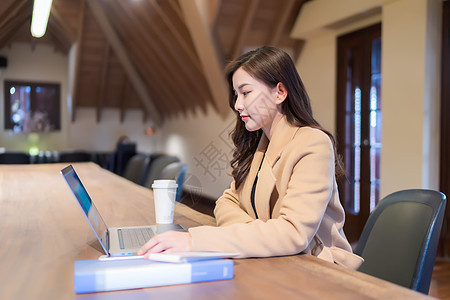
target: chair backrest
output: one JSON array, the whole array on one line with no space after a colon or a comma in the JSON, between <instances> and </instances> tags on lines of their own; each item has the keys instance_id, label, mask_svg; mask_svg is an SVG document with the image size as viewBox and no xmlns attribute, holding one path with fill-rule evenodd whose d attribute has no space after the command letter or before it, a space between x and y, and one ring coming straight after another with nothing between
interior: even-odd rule
<instances>
[{"instance_id":1,"label":"chair backrest","mask_svg":"<svg viewBox=\"0 0 450 300\"><path fill-rule=\"evenodd\" d=\"M68 152L63 152L59 154L59 161L62 162L84 162L91 161L91 154L87 152L83 151L66 151Z\"/></svg>"},{"instance_id":2,"label":"chair backrest","mask_svg":"<svg viewBox=\"0 0 450 300\"><path fill-rule=\"evenodd\" d=\"M179 162L173 162L166 166L161 172L157 179L169 179L176 180L177 184L178 184L176 196L176 201L180 202L183 189L183 186L187 165L183 163Z\"/></svg>"},{"instance_id":3,"label":"chair backrest","mask_svg":"<svg viewBox=\"0 0 450 300\"><path fill-rule=\"evenodd\" d=\"M146 169L149 164L151 159L149 155L143 154L136 154L128 161L124 171L123 177L124 177L138 184L142 185L143 176Z\"/></svg>"},{"instance_id":4,"label":"chair backrest","mask_svg":"<svg viewBox=\"0 0 450 300\"><path fill-rule=\"evenodd\" d=\"M0 154L0 164L29 164L30 162L30 158L29 154L21 152L6 152Z\"/></svg>"},{"instance_id":5,"label":"chair backrest","mask_svg":"<svg viewBox=\"0 0 450 300\"><path fill-rule=\"evenodd\" d=\"M438 191L418 189L400 191L390 194L380 201L368 219L354 253L363 257L364 261L358 270L362 272L409 288L423 293L428 294L445 209L446 201L446 196Z\"/></svg>"},{"instance_id":6,"label":"chair backrest","mask_svg":"<svg viewBox=\"0 0 450 300\"><path fill-rule=\"evenodd\" d=\"M152 189L151 186L154 180L159 178L158 177L160 176L161 172L164 168L165 167L171 163L180 161L177 157L173 156L160 156L151 162L150 165L148 172L146 176L144 186L148 187L148 188Z\"/></svg>"},{"instance_id":7,"label":"chair backrest","mask_svg":"<svg viewBox=\"0 0 450 300\"><path fill-rule=\"evenodd\" d=\"M124 144L121 144L117 145L117 148L115 152L115 160L114 173L115 173L121 176L124 174L124 171L128 162L137 152L136 150L137 146L135 143L128 143Z\"/></svg>"}]
</instances>

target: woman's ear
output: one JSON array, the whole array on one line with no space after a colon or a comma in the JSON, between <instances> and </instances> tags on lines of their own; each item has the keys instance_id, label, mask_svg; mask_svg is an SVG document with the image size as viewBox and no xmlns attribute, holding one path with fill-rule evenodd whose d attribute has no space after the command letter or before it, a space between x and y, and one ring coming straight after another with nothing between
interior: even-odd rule
<instances>
[{"instance_id":1,"label":"woman's ear","mask_svg":"<svg viewBox=\"0 0 450 300\"><path fill-rule=\"evenodd\" d=\"M276 90L277 98L275 103L277 104L281 104L287 97L288 93L283 83L279 82L276 87Z\"/></svg>"}]
</instances>

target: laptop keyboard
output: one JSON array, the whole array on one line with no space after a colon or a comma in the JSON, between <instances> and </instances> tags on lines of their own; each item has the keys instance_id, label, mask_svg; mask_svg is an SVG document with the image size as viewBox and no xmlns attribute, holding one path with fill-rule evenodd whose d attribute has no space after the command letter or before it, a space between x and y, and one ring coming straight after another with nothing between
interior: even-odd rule
<instances>
[{"instance_id":1,"label":"laptop keyboard","mask_svg":"<svg viewBox=\"0 0 450 300\"><path fill-rule=\"evenodd\" d=\"M118 229L119 240L120 248L123 249L134 249L139 248L147 242L150 238L154 236L154 233L152 229L147 227L142 228L128 228Z\"/></svg>"}]
</instances>

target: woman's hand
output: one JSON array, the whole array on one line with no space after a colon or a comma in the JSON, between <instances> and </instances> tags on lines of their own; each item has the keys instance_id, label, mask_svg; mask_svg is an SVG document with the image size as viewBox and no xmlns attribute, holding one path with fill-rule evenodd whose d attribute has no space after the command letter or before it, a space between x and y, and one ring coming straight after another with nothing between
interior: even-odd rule
<instances>
[{"instance_id":1,"label":"woman's hand","mask_svg":"<svg viewBox=\"0 0 450 300\"><path fill-rule=\"evenodd\" d=\"M150 239L147 243L142 246L138 252L138 255L145 255L145 258L148 258L148 253L157 253L164 252L168 253L175 252L183 252L192 251L192 240L191 235L187 232L169 231L164 233L157 235Z\"/></svg>"}]
</instances>

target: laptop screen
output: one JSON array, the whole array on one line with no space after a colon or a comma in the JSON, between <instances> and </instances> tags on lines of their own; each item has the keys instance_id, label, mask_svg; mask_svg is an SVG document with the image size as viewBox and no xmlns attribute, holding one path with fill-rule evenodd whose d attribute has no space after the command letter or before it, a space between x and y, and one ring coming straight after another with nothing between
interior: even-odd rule
<instances>
[{"instance_id":1,"label":"laptop screen","mask_svg":"<svg viewBox=\"0 0 450 300\"><path fill-rule=\"evenodd\" d=\"M77 200L84 213L98 238L100 241L107 229L105 222L104 222L82 183L72 166L70 165L63 169L61 172L70 189ZM102 241L102 247L106 248L106 241ZM103 249L106 251L108 249Z\"/></svg>"}]
</instances>

